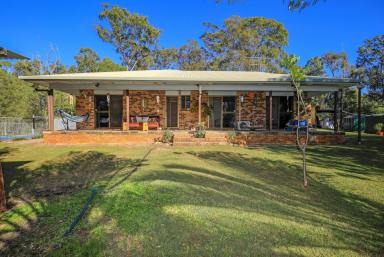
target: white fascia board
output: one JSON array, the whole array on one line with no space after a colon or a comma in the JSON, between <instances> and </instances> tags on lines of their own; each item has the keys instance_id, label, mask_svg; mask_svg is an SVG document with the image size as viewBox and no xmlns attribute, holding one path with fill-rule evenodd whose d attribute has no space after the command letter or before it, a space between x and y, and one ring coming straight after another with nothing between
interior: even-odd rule
<instances>
[{"instance_id":1,"label":"white fascia board","mask_svg":"<svg viewBox=\"0 0 384 257\"><path fill-rule=\"evenodd\" d=\"M65 92L70 91L83 89L104 90L153 90L186 91L197 90L197 86L190 84L177 85L165 84L158 85L150 84L138 84L134 85L130 84L114 83L104 83L99 84L97 88L94 83L51 83L50 88L63 91ZM278 83L280 84L259 84L255 85L239 84L221 84L223 85L216 84L202 85L202 90L215 91L261 91L266 92L270 91L279 92L292 92L295 90L288 84ZM334 85L303 85L302 87L303 91L310 92L331 92L338 91L341 87Z\"/></svg>"}]
</instances>

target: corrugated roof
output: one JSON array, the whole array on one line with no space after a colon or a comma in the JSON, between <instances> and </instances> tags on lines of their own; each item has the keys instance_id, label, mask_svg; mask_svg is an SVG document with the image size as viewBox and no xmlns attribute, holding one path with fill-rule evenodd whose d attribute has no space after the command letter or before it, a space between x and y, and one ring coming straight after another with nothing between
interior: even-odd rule
<instances>
[{"instance_id":1,"label":"corrugated roof","mask_svg":"<svg viewBox=\"0 0 384 257\"><path fill-rule=\"evenodd\" d=\"M21 76L18 78L31 82L47 82L70 81L144 81L176 82L211 83L227 83L236 82L243 83L266 82L286 82L290 81L290 76L287 74L282 74L259 72L237 71L191 71L169 70L146 70L144 71L128 71L106 72L83 73L63 74L29 76ZM332 78L324 77L308 76L305 81L307 82L320 83L352 83L356 84L356 81L344 78Z\"/></svg>"}]
</instances>

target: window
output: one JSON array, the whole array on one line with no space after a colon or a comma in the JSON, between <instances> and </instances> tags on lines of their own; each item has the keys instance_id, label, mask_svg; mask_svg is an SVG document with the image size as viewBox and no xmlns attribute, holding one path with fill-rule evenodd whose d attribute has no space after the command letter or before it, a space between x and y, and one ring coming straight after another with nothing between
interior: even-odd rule
<instances>
[{"instance_id":1,"label":"window","mask_svg":"<svg viewBox=\"0 0 384 257\"><path fill-rule=\"evenodd\" d=\"M190 100L190 96L181 96L181 109L184 110L190 110L191 101Z\"/></svg>"}]
</instances>

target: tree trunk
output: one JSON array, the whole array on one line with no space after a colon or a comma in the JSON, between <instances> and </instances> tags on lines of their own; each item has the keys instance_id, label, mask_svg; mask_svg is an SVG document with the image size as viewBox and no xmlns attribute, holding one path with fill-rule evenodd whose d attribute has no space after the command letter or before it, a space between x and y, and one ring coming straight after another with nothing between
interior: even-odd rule
<instances>
[{"instance_id":1,"label":"tree trunk","mask_svg":"<svg viewBox=\"0 0 384 257\"><path fill-rule=\"evenodd\" d=\"M6 211L6 199L4 186L4 182L2 169L1 162L0 165L0 212L2 212Z\"/></svg>"},{"instance_id":2,"label":"tree trunk","mask_svg":"<svg viewBox=\"0 0 384 257\"><path fill-rule=\"evenodd\" d=\"M308 183L306 171L306 150L305 147L302 151L303 155L303 175L304 183L304 187L307 187L308 185Z\"/></svg>"}]
</instances>

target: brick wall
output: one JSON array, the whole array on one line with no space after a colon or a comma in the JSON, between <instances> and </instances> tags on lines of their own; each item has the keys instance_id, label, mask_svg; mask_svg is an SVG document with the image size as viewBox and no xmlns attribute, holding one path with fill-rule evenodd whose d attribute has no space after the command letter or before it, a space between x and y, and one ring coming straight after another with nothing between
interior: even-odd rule
<instances>
[{"instance_id":1,"label":"brick wall","mask_svg":"<svg viewBox=\"0 0 384 257\"><path fill-rule=\"evenodd\" d=\"M241 92L237 92L236 105L236 121L239 117L239 112L241 109L241 120L247 120L251 121L252 125L256 126L261 129L266 129L266 92ZM239 97L243 95L244 99L241 108L239 108L240 102Z\"/></svg>"},{"instance_id":2,"label":"brick wall","mask_svg":"<svg viewBox=\"0 0 384 257\"><path fill-rule=\"evenodd\" d=\"M95 128L95 124L94 97L94 91L90 89L85 89L87 90L80 90L80 95L76 96L76 115L80 115L84 114L89 113L89 118L87 122L83 122L79 123L76 124L78 130L79 129L93 129Z\"/></svg>"},{"instance_id":3,"label":"brick wall","mask_svg":"<svg viewBox=\"0 0 384 257\"><path fill-rule=\"evenodd\" d=\"M198 124L198 106L197 108L198 102L199 94L198 90L195 90L191 91L191 107L196 106L195 111L187 110L182 110L181 107L181 96L179 96L179 128L182 129L189 129L197 126ZM202 91L201 101L202 105L204 104L208 104L208 92L206 91ZM207 125L207 117L204 117L203 112L203 108L202 110L201 121L206 123L204 124Z\"/></svg>"},{"instance_id":4,"label":"brick wall","mask_svg":"<svg viewBox=\"0 0 384 257\"><path fill-rule=\"evenodd\" d=\"M165 128L166 114L165 110L166 106L166 102L165 91L161 90L152 91L140 90L129 90L128 93L130 97L130 104L129 108L130 116L143 115L159 115L160 119L160 126ZM123 103L123 109L124 107L123 113L124 121L126 121L126 102L124 96ZM146 107L144 109L142 106L142 99L145 99L146 103ZM156 100L156 95L161 98L158 104Z\"/></svg>"}]
</instances>

